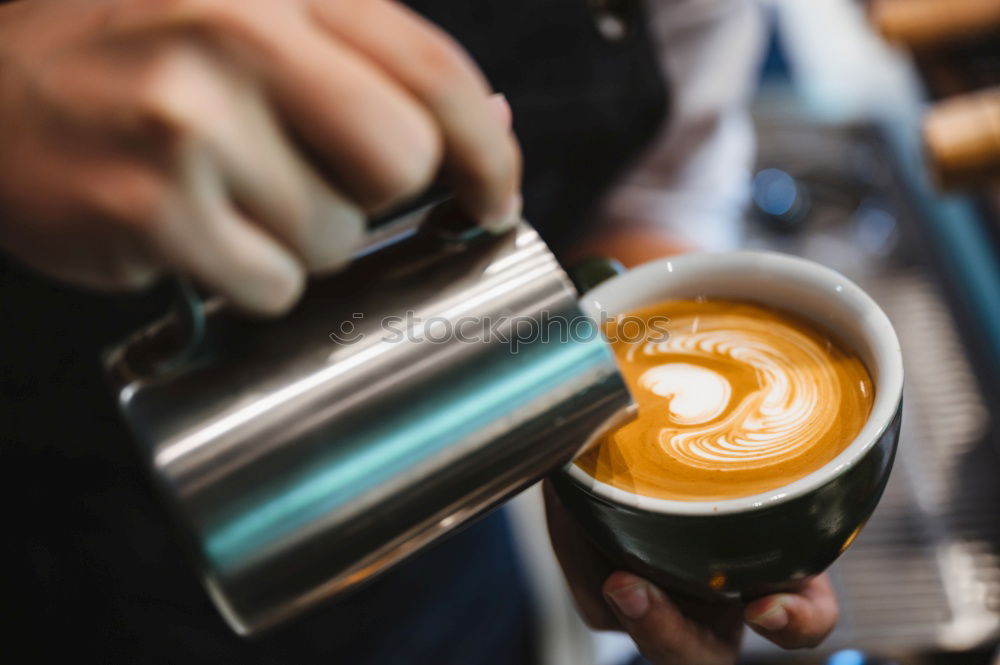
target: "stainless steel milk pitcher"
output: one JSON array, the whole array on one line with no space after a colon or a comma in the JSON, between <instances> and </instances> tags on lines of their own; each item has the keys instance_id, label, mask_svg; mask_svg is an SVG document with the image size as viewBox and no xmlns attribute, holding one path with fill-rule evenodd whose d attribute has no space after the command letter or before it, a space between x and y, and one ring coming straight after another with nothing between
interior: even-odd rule
<instances>
[{"instance_id":1,"label":"stainless steel milk pitcher","mask_svg":"<svg viewBox=\"0 0 1000 665\"><path fill-rule=\"evenodd\" d=\"M288 316L276 321L251 320L217 301L192 301L109 352L107 363L123 415L217 606L236 632L250 634L272 627L320 601L351 588L506 499L572 458L594 433L624 417L632 402L595 322L581 314L574 287L536 232L525 222L503 237L464 232L458 213L446 204L419 210L398 220L343 272L311 283L303 300Z\"/></svg>"}]
</instances>

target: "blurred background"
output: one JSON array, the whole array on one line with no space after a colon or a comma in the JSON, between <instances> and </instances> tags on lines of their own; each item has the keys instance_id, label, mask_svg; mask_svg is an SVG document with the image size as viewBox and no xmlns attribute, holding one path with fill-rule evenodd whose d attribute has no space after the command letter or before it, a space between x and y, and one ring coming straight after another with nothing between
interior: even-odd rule
<instances>
[{"instance_id":1,"label":"blurred background","mask_svg":"<svg viewBox=\"0 0 1000 665\"><path fill-rule=\"evenodd\" d=\"M746 179L752 202L723 242L711 224L687 232L705 235L701 246L736 245L795 253L836 268L868 290L892 319L900 336L907 373L907 402L897 464L884 498L867 528L832 571L842 602L841 624L820 650L786 653L749 634L743 662L845 665L926 663L969 664L1000 663L995 653L1000 631L1000 464L994 405L1000 393L1000 0L773 0L763 3L768 45L751 109L757 140L756 166ZM589 632L575 616L544 534L538 493L534 489L513 502L524 557L533 577L543 628L542 661L548 665L583 665L628 662L632 648L626 637Z\"/></svg>"}]
</instances>

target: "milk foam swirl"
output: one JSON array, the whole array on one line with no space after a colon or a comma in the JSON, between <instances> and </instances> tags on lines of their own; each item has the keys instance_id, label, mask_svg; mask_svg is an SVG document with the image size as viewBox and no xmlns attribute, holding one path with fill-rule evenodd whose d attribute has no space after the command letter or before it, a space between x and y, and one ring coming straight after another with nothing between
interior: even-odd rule
<instances>
[{"instance_id":1,"label":"milk foam swirl","mask_svg":"<svg viewBox=\"0 0 1000 665\"><path fill-rule=\"evenodd\" d=\"M821 340L773 320L756 321L749 318L720 315L704 320L699 316L672 320L669 340L634 344L628 349L627 358L645 368L639 378L639 387L663 398L667 419L657 438L663 451L681 463L700 468L718 470L759 468L791 458L812 445L835 425L841 398L841 383Z\"/></svg>"},{"instance_id":2,"label":"milk foam swirl","mask_svg":"<svg viewBox=\"0 0 1000 665\"><path fill-rule=\"evenodd\" d=\"M605 434L600 441L578 457L575 464L596 480L633 494L676 500L722 499L753 495L787 485L833 460L863 428L873 404L874 390L870 376L859 356L833 342L824 331L790 313L748 302L697 298L669 300L629 312L621 319L666 320L667 339L663 335L636 342L617 334L618 320L609 323L607 332L624 378L638 406L636 419Z\"/></svg>"}]
</instances>

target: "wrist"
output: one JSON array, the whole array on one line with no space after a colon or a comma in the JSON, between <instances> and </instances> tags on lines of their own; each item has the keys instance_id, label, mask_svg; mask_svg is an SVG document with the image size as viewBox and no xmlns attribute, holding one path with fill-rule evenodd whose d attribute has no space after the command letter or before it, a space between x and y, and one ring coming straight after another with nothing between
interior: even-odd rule
<instances>
[{"instance_id":1,"label":"wrist","mask_svg":"<svg viewBox=\"0 0 1000 665\"><path fill-rule=\"evenodd\" d=\"M600 256L616 259L629 268L656 259L689 251L693 248L671 234L667 229L652 223L639 220L617 220L614 224L599 226L588 233L572 245L562 258L569 264L589 257Z\"/></svg>"}]
</instances>

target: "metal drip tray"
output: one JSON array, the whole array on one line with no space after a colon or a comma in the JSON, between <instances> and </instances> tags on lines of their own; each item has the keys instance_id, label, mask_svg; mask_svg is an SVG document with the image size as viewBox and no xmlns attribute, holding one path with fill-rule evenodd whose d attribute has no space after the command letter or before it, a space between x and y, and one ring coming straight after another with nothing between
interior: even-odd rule
<instances>
[{"instance_id":1,"label":"metal drip tray","mask_svg":"<svg viewBox=\"0 0 1000 665\"><path fill-rule=\"evenodd\" d=\"M991 644L1000 636L1000 469L993 440L994 426L949 307L917 247L915 230L877 134L866 128L829 128L766 115L759 122L762 168L780 168L813 195L804 194L809 210L792 225L778 228L771 219L753 227L749 245L799 254L833 267L855 280L880 303L896 327L902 347L906 372L903 424L896 466L880 506L854 545L830 570L842 602L841 624L822 647L823 653L850 647L887 656L970 649ZM773 662L802 660L802 654L784 652L751 634L744 652L747 660Z\"/></svg>"}]
</instances>

